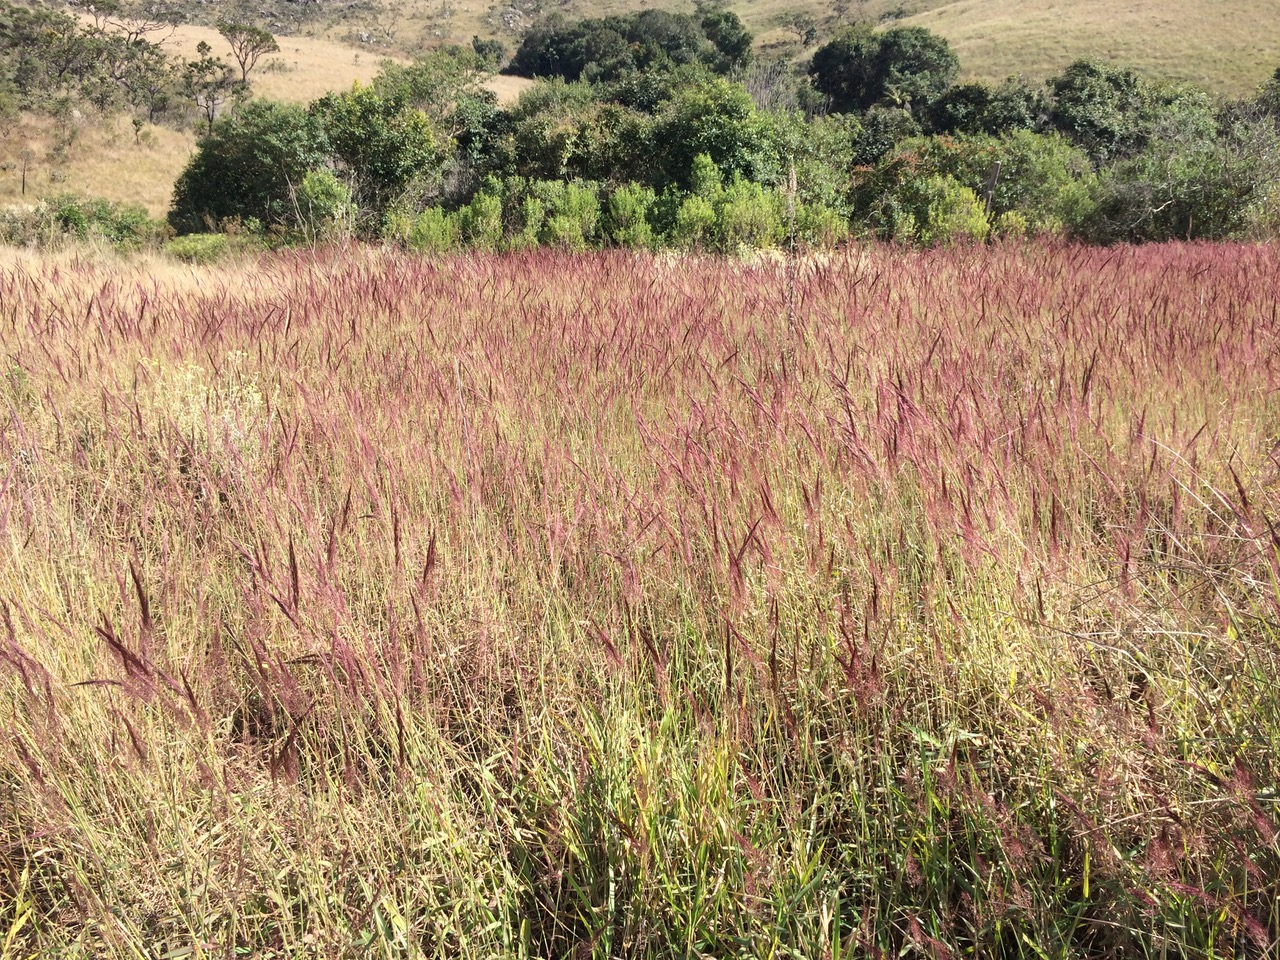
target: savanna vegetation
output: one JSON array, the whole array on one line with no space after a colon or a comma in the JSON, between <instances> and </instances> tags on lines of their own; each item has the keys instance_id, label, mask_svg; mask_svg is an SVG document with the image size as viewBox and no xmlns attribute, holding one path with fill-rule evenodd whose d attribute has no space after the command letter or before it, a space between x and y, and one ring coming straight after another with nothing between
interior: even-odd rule
<instances>
[{"instance_id":1,"label":"savanna vegetation","mask_svg":"<svg viewBox=\"0 0 1280 960\"><path fill-rule=\"evenodd\" d=\"M1245 99L1221 100L1193 87L1157 83L1098 60L1080 60L1043 85L1014 77L998 85L958 81L961 64L945 40L920 27L851 26L815 51L803 67L753 60L752 36L731 12L703 7L696 16L655 11L578 22L550 16L529 31L514 52L479 38L469 47L446 47L408 63L388 60L372 81L301 104L246 99L246 80L258 57L277 45L269 33L242 25L222 24L236 66L199 47L197 59L170 69L187 109L203 131L195 153L174 186L168 227L178 233L230 234L268 245L359 237L421 250L630 247L716 250L830 248L853 239L882 239L927 245L1044 235L1094 242L1267 238L1280 228L1280 78ZM62 23L85 51L120 43L129 53L120 79L103 74L103 56L83 53L56 83L53 55L26 43L14 71L20 96L66 106L74 96L126 103L131 73L148 56L149 42L41 14L50 23ZM505 71L534 81L517 99L502 105L487 82L505 58ZM42 238L49 205L0 227L11 240ZM170 101L150 95L132 109L163 110Z\"/></svg>"},{"instance_id":2,"label":"savanna vegetation","mask_svg":"<svg viewBox=\"0 0 1280 960\"><path fill-rule=\"evenodd\" d=\"M289 46L242 8L181 49L167 42L174 13L103 4L78 13L0 6L0 137L38 129L69 154L85 125L195 141L165 212L62 190L0 210L0 920L0 960L40 957L987 958L1267 958L1280 954L1280 349L1280 77L1232 98L1084 58L1041 80L974 81L947 39L917 24L791 18L802 57L780 57L725 6L544 16L509 42L479 35L288 100L252 95Z\"/></svg>"},{"instance_id":3,"label":"savanna vegetation","mask_svg":"<svg viewBox=\"0 0 1280 960\"><path fill-rule=\"evenodd\" d=\"M1278 634L1275 293L1280 257L1274 246L1170 245L1112 249L1021 243L910 252L875 246L795 263L622 253L421 256L359 248L179 270L159 263L7 254L0 277L5 364L0 574L0 940L5 956L1273 957L1280 928Z\"/></svg>"}]
</instances>

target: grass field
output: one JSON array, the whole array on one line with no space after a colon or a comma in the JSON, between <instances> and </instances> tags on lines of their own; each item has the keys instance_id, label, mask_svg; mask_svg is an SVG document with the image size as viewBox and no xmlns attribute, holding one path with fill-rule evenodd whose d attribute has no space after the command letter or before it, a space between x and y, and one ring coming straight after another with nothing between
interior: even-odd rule
<instances>
[{"instance_id":1,"label":"grass field","mask_svg":"<svg viewBox=\"0 0 1280 960\"><path fill-rule=\"evenodd\" d=\"M7 957L489 957L1274 956L1280 936L1280 701L1276 307L1277 247L1192 246L1104 249L1019 245L917 252L869 247L796 264L620 254L469 256L433 261L368 248L285 254L209 268L9 252L0 261L0 346L5 358L0 476L0 948Z\"/></svg>"},{"instance_id":2,"label":"grass field","mask_svg":"<svg viewBox=\"0 0 1280 960\"><path fill-rule=\"evenodd\" d=\"M1079 57L1094 56L1132 67L1148 77L1189 82L1221 94L1240 95L1252 92L1280 68L1280 4L1272 0L1225 0L1213 4L1186 0L1132 0L1123 4L1102 0L1059 0L1049 3L1026 0L957 0L905 20L905 24L924 26L950 39L967 75L997 81L1018 73L1035 78L1051 76Z\"/></svg>"},{"instance_id":3,"label":"grass field","mask_svg":"<svg viewBox=\"0 0 1280 960\"><path fill-rule=\"evenodd\" d=\"M195 146L194 132L149 125L140 141L127 118L91 118L71 123L72 141L60 150L59 143L65 143L63 132L47 117L24 113L11 136L0 144L0 204L35 204L40 198L66 192L143 205L153 217L163 217L168 209L174 183ZM26 169L25 193L23 182L24 156Z\"/></svg>"}]
</instances>

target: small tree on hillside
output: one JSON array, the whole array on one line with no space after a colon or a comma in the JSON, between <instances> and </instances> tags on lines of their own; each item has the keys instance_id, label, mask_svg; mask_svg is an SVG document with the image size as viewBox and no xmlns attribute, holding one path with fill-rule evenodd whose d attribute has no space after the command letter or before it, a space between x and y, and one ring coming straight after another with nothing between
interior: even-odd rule
<instances>
[{"instance_id":1,"label":"small tree on hillside","mask_svg":"<svg viewBox=\"0 0 1280 960\"><path fill-rule=\"evenodd\" d=\"M218 31L229 44L233 55L241 70L241 82L247 84L249 73L263 55L278 52L280 48L274 36L267 30L251 25L222 21L218 22Z\"/></svg>"},{"instance_id":2,"label":"small tree on hillside","mask_svg":"<svg viewBox=\"0 0 1280 960\"><path fill-rule=\"evenodd\" d=\"M222 105L243 91L245 84L235 78L233 69L224 63L220 57L212 57L212 47L202 41L196 49L200 59L187 62L182 73L182 84L184 92L204 115L208 132L212 132L214 122Z\"/></svg>"}]
</instances>

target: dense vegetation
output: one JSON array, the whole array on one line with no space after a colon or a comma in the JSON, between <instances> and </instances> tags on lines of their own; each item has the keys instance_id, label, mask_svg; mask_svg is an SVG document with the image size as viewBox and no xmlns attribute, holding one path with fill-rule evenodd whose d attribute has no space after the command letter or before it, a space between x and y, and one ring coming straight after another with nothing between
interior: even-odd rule
<instances>
[{"instance_id":1,"label":"dense vegetation","mask_svg":"<svg viewBox=\"0 0 1280 960\"><path fill-rule=\"evenodd\" d=\"M346 232L386 237L419 249L623 246L672 246L733 250L776 245L829 246L855 235L929 244L1004 235L1055 234L1097 242L1272 236L1280 224L1280 77L1245 101L1217 102L1199 90L1144 81L1133 72L1096 61L1078 61L1042 87L1014 78L999 86L955 83L959 64L943 40L919 28L851 28L816 51L804 72L750 61L750 39L733 15L704 11L703 17L651 13L570 23L553 17L529 33L506 69L542 78L513 105L502 109L477 81L492 64L492 51L446 48L406 66L391 64L371 87L326 97L307 110L260 104L242 109L217 123L179 183L171 223L180 230L208 230L238 219L304 238Z\"/></svg>"},{"instance_id":2,"label":"dense vegetation","mask_svg":"<svg viewBox=\"0 0 1280 960\"><path fill-rule=\"evenodd\" d=\"M535 958L1268 958L1280 952L1280 344L1275 335L1280 244L1237 242L1280 236L1280 78L1230 103L1088 59L1046 82L962 83L949 45L923 29L850 26L799 63L761 62L739 18L717 7L538 23L505 65L537 82L505 106L484 85L509 54L493 40L443 48L302 106L251 98L249 77L276 39L244 21L220 24L234 65L205 45L183 62L159 46L165 23L100 2L94 23L0 4L0 135L20 109L62 119L85 109L201 130L164 224L137 208L67 195L0 211L0 241L74 252L0 252L0 958ZM1177 241L1101 250L1075 242ZM84 257L93 241L131 253Z\"/></svg>"},{"instance_id":3,"label":"dense vegetation","mask_svg":"<svg viewBox=\"0 0 1280 960\"><path fill-rule=\"evenodd\" d=\"M1274 428L1280 413L1274 246L1165 245L1114 250L1025 243L906 252L878 245L787 264L608 252L419 257L361 247L192 270L7 254L0 269L4 489L0 504L0 945L14 957L1051 957L1274 957L1280 929L1277 475Z\"/></svg>"},{"instance_id":4,"label":"dense vegetation","mask_svg":"<svg viewBox=\"0 0 1280 960\"><path fill-rule=\"evenodd\" d=\"M60 13L4 6L0 17L0 117L21 107L65 117L75 110L132 111L139 120L197 123L205 130L197 151L176 185L169 223L178 233L228 233L274 244L352 235L392 240L418 249L630 246L733 250L773 246L828 247L855 236L928 244L1047 233L1095 242L1272 237L1280 230L1280 76L1245 101L1219 102L1200 90L1145 81L1129 69L1082 60L1040 86L1013 77L999 86L955 82L960 65L944 40L920 28L848 27L801 64L753 61L751 37L734 14L703 4L694 16L656 11L578 21L550 16L528 32L504 69L540 79L514 103L502 108L481 83L506 55L500 43L477 40L471 48L446 47L406 65L389 61L372 85L329 95L305 107L250 100L247 82L259 56L276 48L270 33L242 24L222 23L233 64L202 46L195 60L176 62L158 46L164 22L103 5L91 27ZM0 215L0 235L17 242L43 238L73 198L62 197L31 213Z\"/></svg>"}]
</instances>

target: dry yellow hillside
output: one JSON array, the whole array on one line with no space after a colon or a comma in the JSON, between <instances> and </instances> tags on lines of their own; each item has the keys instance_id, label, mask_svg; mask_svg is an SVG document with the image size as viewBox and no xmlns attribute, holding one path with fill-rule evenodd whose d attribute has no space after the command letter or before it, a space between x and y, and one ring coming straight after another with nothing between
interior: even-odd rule
<instances>
[{"instance_id":1,"label":"dry yellow hillside","mask_svg":"<svg viewBox=\"0 0 1280 960\"><path fill-rule=\"evenodd\" d=\"M28 202L63 191L144 205L153 216L163 216L169 207L173 184L196 145L196 130L177 130L161 125L149 125L138 134L125 117L103 119L90 115L78 115L60 132L49 118L25 115L8 137L0 141L0 205ZM346 89L354 82L371 80L387 56L328 40L303 37L279 37L280 53L262 60L251 77L255 95L291 102L308 102L332 90ZM164 45L173 54L192 58L200 41L207 41L217 55L228 56L225 41L211 28L183 25ZM494 77L489 84L503 102L512 101L530 82L520 78ZM27 185L23 191L23 168Z\"/></svg>"},{"instance_id":2,"label":"dry yellow hillside","mask_svg":"<svg viewBox=\"0 0 1280 960\"><path fill-rule=\"evenodd\" d=\"M1018 72L1034 78L1051 75L1079 56L1096 56L1133 67L1151 77L1192 82L1225 94L1240 94L1252 91L1280 67L1280 0L1013 0L958 0L902 21L931 29L951 40L967 76L998 80Z\"/></svg>"},{"instance_id":3,"label":"dry yellow hillside","mask_svg":"<svg viewBox=\"0 0 1280 960\"><path fill-rule=\"evenodd\" d=\"M162 216L168 208L173 184L196 142L193 133L149 125L137 137L128 119L121 117L102 120L87 116L73 122L61 134L49 118L24 114L8 138L0 141L0 206L17 203L33 203L41 197L67 192L144 205L152 216ZM23 193L23 167L26 171L26 189Z\"/></svg>"},{"instance_id":4,"label":"dry yellow hillside","mask_svg":"<svg viewBox=\"0 0 1280 960\"><path fill-rule=\"evenodd\" d=\"M1280 67L1280 0L931 0L727 0L756 36L758 50L767 55L805 56L845 25L858 19L928 27L952 40L967 76L996 79L1019 73L1036 78L1052 75L1074 59L1091 54L1132 65L1151 78L1191 81L1223 94L1249 93ZM406 50L422 49L446 41L467 43L474 34L499 37L513 50L519 42L520 31L536 19L535 9L553 9L525 0L510 0L497 4L427 0L379 0L383 7L354 7L317 28L335 37L360 32ZM654 7L689 12L694 5L688 0L557 0L553 10L569 18L602 16ZM805 49L800 40L807 25L817 28L817 42Z\"/></svg>"}]
</instances>

